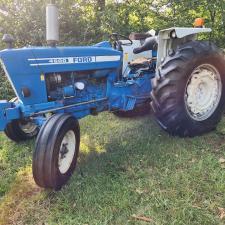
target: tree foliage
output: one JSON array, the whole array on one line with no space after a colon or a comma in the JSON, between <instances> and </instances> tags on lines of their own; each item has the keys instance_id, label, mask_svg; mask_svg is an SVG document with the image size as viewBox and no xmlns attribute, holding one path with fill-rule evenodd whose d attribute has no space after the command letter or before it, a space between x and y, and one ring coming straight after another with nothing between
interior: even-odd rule
<instances>
[{"instance_id":1,"label":"tree foliage","mask_svg":"<svg viewBox=\"0 0 225 225\"><path fill-rule=\"evenodd\" d=\"M225 48L225 1L217 0L124 0L65 0L55 0L60 10L60 45L82 45L91 44L103 40L107 40L111 32L118 32L127 35L132 32L145 32L151 29L158 30L173 26L192 26L193 22L196 17L202 17L206 19L206 26L213 29L210 38L220 46ZM16 47L20 47L28 45L45 45L45 7L48 0L0 0L0 34L9 33L13 35L16 41ZM2 80L6 80L1 77L0 80L2 88ZM4 95L0 90L0 98ZM2 42L0 48L4 47Z\"/></svg>"}]
</instances>

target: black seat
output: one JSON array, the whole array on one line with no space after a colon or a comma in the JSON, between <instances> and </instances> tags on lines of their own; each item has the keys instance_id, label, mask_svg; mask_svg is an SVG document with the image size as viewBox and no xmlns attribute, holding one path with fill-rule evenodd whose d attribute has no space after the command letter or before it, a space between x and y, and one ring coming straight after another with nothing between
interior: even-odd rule
<instances>
[{"instance_id":1,"label":"black seat","mask_svg":"<svg viewBox=\"0 0 225 225\"><path fill-rule=\"evenodd\" d=\"M133 40L144 40L149 37L151 37L151 34L147 33L136 33L132 32L129 36L130 39Z\"/></svg>"},{"instance_id":2,"label":"black seat","mask_svg":"<svg viewBox=\"0 0 225 225\"><path fill-rule=\"evenodd\" d=\"M158 45L157 38L158 37L148 37L145 41L143 45L140 47L135 48L133 51L134 54L138 54L145 51L153 50L157 50Z\"/></svg>"}]
</instances>

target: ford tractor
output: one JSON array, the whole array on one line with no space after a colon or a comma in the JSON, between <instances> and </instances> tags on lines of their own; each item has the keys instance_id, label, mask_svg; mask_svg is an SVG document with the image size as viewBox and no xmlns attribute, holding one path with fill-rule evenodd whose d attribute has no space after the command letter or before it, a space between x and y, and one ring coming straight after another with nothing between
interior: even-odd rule
<instances>
[{"instance_id":1,"label":"ford tractor","mask_svg":"<svg viewBox=\"0 0 225 225\"><path fill-rule=\"evenodd\" d=\"M183 137L200 135L215 128L220 120L224 108L225 96L225 61L223 53L213 43L197 40L197 34L211 32L211 29L200 26L192 28L179 28L175 27L159 31L157 37L153 31L143 34L133 34L127 37L114 32L111 36L111 41L104 41L92 46L61 47L57 44L59 40L59 31L58 10L55 4L47 4L47 47L35 47L13 48L13 39L11 35L4 35L3 40L8 47L0 52L0 59L6 75L11 84L17 97L10 101L0 100L0 129L12 140L16 142L28 140L37 136L36 140L32 166L34 180L40 187L58 190L68 181L76 166L79 151L80 137L79 119L89 115L95 115L103 111L107 111L118 114L132 112L139 108L144 108L151 105L157 121L162 128L171 134Z\"/></svg>"}]
</instances>

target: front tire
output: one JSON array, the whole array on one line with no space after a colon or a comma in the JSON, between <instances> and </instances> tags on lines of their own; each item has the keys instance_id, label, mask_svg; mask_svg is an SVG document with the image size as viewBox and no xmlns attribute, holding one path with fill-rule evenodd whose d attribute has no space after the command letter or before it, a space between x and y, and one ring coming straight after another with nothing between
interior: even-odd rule
<instances>
[{"instance_id":1,"label":"front tire","mask_svg":"<svg viewBox=\"0 0 225 225\"><path fill-rule=\"evenodd\" d=\"M15 142L19 142L28 140L32 139L37 136L37 135L39 131L39 127L31 121L27 120L14 120L7 124L7 125L4 132L8 138Z\"/></svg>"},{"instance_id":2,"label":"front tire","mask_svg":"<svg viewBox=\"0 0 225 225\"><path fill-rule=\"evenodd\" d=\"M74 117L70 115L60 114L56 114L47 120L41 129L36 141L35 151L33 157L33 176L35 181L40 187L58 190L64 185L65 185L71 176L76 166L79 149L80 141L80 130L78 122Z\"/></svg>"},{"instance_id":3,"label":"front tire","mask_svg":"<svg viewBox=\"0 0 225 225\"><path fill-rule=\"evenodd\" d=\"M151 94L152 100L151 105L157 120L161 127L172 135L177 135L183 137L188 136L192 137L198 135L211 131L216 127L221 118L224 107L225 99L225 63L224 54L214 45L207 42L193 41L185 44L178 48L174 54L167 57L163 63L159 68L158 75L153 79L152 83L153 89Z\"/></svg>"},{"instance_id":4,"label":"front tire","mask_svg":"<svg viewBox=\"0 0 225 225\"><path fill-rule=\"evenodd\" d=\"M36 137L39 131L39 127L34 123L30 120L26 120L24 119L22 120L14 120L12 121L8 124L7 125L4 132L8 138L15 142L19 142L28 140L32 139ZM15 103L18 102L18 98L16 97L12 99L9 101Z\"/></svg>"}]
</instances>

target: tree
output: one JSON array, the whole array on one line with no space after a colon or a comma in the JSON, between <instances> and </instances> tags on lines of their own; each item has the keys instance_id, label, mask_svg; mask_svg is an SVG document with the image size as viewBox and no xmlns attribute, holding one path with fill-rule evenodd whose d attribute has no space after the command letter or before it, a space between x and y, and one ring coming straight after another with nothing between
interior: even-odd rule
<instances>
[{"instance_id":1,"label":"tree","mask_svg":"<svg viewBox=\"0 0 225 225\"><path fill-rule=\"evenodd\" d=\"M132 32L145 32L151 29L158 30L173 26L183 26L190 27L196 17L205 17L207 27L212 27L213 31L210 38L221 47L225 47L225 1L217 0L125 0L65 0L55 0L60 10L60 45L86 45L109 39L109 33L116 32L123 34L128 35ZM0 34L9 33L15 37L16 40L15 47L21 47L28 45L45 45L45 5L51 0L0 0ZM5 81L5 77L0 76L1 88L3 83L6 85ZM5 96L4 90L0 88L0 97ZM1 43L0 47L3 48L5 44ZM10 91L5 93L10 95Z\"/></svg>"}]
</instances>

